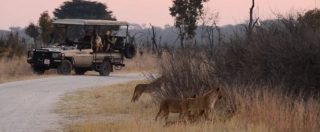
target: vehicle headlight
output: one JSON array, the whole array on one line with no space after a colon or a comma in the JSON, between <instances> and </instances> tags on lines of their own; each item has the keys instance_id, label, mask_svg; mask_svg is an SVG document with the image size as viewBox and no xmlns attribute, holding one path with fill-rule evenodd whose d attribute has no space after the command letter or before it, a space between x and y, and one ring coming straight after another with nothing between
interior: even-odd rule
<instances>
[{"instance_id":1,"label":"vehicle headlight","mask_svg":"<svg viewBox=\"0 0 320 132\"><path fill-rule=\"evenodd\" d=\"M52 53L52 58L57 58L55 59L60 58L62 57L62 54L60 53Z\"/></svg>"}]
</instances>

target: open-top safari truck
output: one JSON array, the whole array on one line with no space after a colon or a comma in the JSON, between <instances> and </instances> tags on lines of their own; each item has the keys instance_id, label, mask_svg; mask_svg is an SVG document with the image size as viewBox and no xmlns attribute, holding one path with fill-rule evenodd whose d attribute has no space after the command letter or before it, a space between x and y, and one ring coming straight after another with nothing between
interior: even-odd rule
<instances>
[{"instance_id":1,"label":"open-top safari truck","mask_svg":"<svg viewBox=\"0 0 320 132\"><path fill-rule=\"evenodd\" d=\"M97 71L102 76L107 76L115 69L120 69L125 66L123 62L125 58L131 59L135 56L136 50L134 45L130 41L128 30L129 28L129 23L125 22L104 20L95 20L73 19L58 19L53 22L54 26L53 32L51 35L50 47L34 49L28 51L28 58L27 62L31 65L34 72L41 74L50 69L57 69L58 74L68 75L74 70L76 74L81 75L88 71ZM106 30L116 30L116 32L112 35L114 42L109 51L96 51L93 43L96 38L89 36L88 38L88 34L99 36L103 41ZM107 42L101 41L105 47ZM83 39L86 35L88 39Z\"/></svg>"}]
</instances>

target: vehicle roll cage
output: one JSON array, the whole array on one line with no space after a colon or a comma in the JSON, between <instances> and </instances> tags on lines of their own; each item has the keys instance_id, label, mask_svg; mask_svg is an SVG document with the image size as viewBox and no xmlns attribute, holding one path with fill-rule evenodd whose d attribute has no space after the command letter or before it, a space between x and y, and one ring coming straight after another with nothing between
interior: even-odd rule
<instances>
[{"instance_id":1,"label":"vehicle roll cage","mask_svg":"<svg viewBox=\"0 0 320 132\"><path fill-rule=\"evenodd\" d=\"M129 23L124 21L120 21L104 20L97 20L79 19L57 19L53 21L54 28L55 27L59 27L59 25L62 25L65 30L65 34L68 34L68 27L71 26L83 26L84 29L86 29L89 27L93 27L93 30L96 31L100 31L102 25L103 26L120 26L118 27L125 26L126 28L126 33L125 37L126 37L125 43L126 43L130 40L128 40L129 30Z\"/></svg>"}]
</instances>

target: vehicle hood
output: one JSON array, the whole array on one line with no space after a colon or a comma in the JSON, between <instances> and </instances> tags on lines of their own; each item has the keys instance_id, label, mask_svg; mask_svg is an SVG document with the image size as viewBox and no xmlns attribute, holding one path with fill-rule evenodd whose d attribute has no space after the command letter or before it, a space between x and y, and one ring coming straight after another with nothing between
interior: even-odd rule
<instances>
[{"instance_id":1,"label":"vehicle hood","mask_svg":"<svg viewBox=\"0 0 320 132\"><path fill-rule=\"evenodd\" d=\"M39 51L43 50L51 52L63 52L71 50L75 50L76 48L75 47L63 46L55 46L53 47L49 47L37 49L35 50Z\"/></svg>"},{"instance_id":2,"label":"vehicle hood","mask_svg":"<svg viewBox=\"0 0 320 132\"><path fill-rule=\"evenodd\" d=\"M61 48L55 47L57 48L42 48L39 50L48 50L50 52L62 52L64 50Z\"/></svg>"}]
</instances>

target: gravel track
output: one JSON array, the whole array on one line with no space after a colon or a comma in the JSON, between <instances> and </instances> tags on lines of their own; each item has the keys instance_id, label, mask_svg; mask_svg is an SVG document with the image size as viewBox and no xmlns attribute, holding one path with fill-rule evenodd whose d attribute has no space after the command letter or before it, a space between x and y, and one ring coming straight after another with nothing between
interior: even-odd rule
<instances>
[{"instance_id":1,"label":"gravel track","mask_svg":"<svg viewBox=\"0 0 320 132\"><path fill-rule=\"evenodd\" d=\"M64 118L53 112L55 105L64 94L82 89L98 86L102 86L115 84L124 83L135 80L140 80L144 78L141 74L114 74L109 77L103 77L90 75L80 76L61 76L51 77L40 79L22 81L0 84L0 132L33 132L62 131L59 121Z\"/></svg>"}]
</instances>

